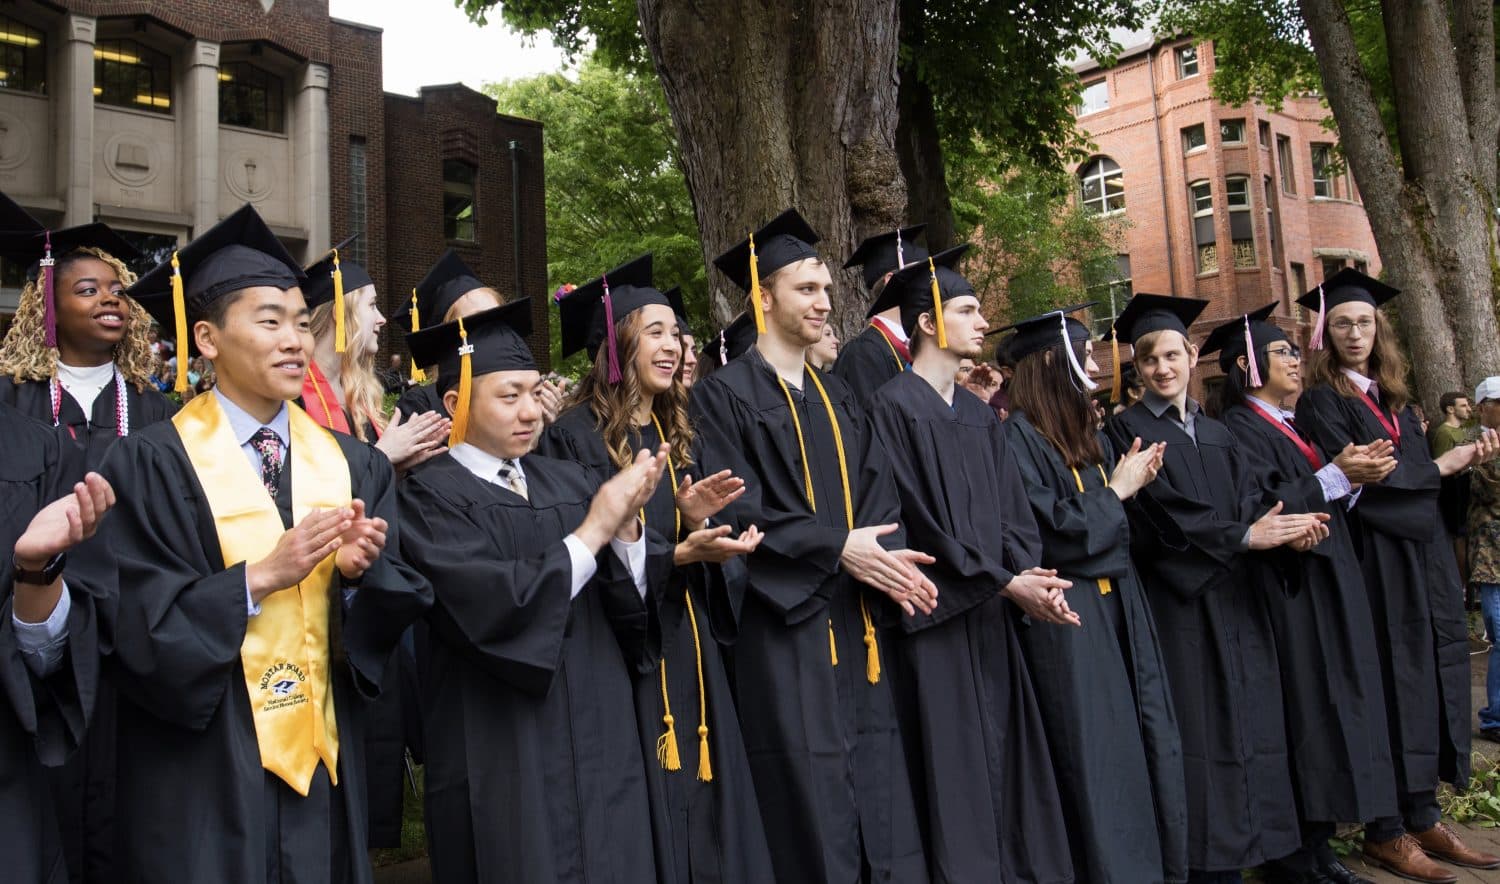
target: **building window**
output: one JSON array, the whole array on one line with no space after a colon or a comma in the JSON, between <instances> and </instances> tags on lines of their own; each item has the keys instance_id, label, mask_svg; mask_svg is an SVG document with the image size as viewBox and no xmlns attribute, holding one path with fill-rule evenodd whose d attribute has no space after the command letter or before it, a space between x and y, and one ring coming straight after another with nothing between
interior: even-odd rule
<instances>
[{"instance_id":1,"label":"building window","mask_svg":"<svg viewBox=\"0 0 1500 884\"><path fill-rule=\"evenodd\" d=\"M1369 270L1367 262L1358 260L1354 262L1354 269L1361 274L1368 275L1368 270Z\"/></svg>"},{"instance_id":2,"label":"building window","mask_svg":"<svg viewBox=\"0 0 1500 884\"><path fill-rule=\"evenodd\" d=\"M445 159L442 166L443 184L444 236L449 240L476 241L475 204L477 170L475 166L462 160Z\"/></svg>"},{"instance_id":3,"label":"building window","mask_svg":"<svg viewBox=\"0 0 1500 884\"><path fill-rule=\"evenodd\" d=\"M1242 117L1235 119L1225 119L1220 122L1221 143L1228 144L1242 144L1245 140L1245 121Z\"/></svg>"},{"instance_id":4,"label":"building window","mask_svg":"<svg viewBox=\"0 0 1500 884\"><path fill-rule=\"evenodd\" d=\"M96 103L166 114L172 111L172 65L170 56L132 40L107 40L97 42L94 51L95 67L93 88Z\"/></svg>"},{"instance_id":5,"label":"building window","mask_svg":"<svg viewBox=\"0 0 1500 884\"><path fill-rule=\"evenodd\" d=\"M1292 159L1291 141L1288 136L1276 135L1277 157L1279 169L1281 189L1283 193L1295 195L1296 193L1294 170Z\"/></svg>"},{"instance_id":6,"label":"building window","mask_svg":"<svg viewBox=\"0 0 1500 884\"><path fill-rule=\"evenodd\" d=\"M350 245L348 249L350 259L362 265L368 265L367 232L367 176L366 139L359 136L351 136L348 151L349 183L348 187L350 235L360 234Z\"/></svg>"},{"instance_id":7,"label":"building window","mask_svg":"<svg viewBox=\"0 0 1500 884\"><path fill-rule=\"evenodd\" d=\"M1091 295L1101 302L1100 306L1108 309L1095 309L1094 314L1094 327L1097 336L1103 336L1109 333L1113 323L1133 295L1133 287L1130 255L1120 253L1116 258L1115 276L1107 282L1091 288Z\"/></svg>"},{"instance_id":8,"label":"building window","mask_svg":"<svg viewBox=\"0 0 1500 884\"><path fill-rule=\"evenodd\" d=\"M1270 149L1271 141L1271 134L1270 123L1261 120L1258 124L1258 131L1259 143L1262 148Z\"/></svg>"},{"instance_id":9,"label":"building window","mask_svg":"<svg viewBox=\"0 0 1500 884\"><path fill-rule=\"evenodd\" d=\"M1101 79L1084 85L1081 90L1079 106L1077 112L1080 116L1108 108L1108 89L1106 80Z\"/></svg>"},{"instance_id":10,"label":"building window","mask_svg":"<svg viewBox=\"0 0 1500 884\"><path fill-rule=\"evenodd\" d=\"M1345 267L1345 260L1337 258L1322 258L1321 263L1322 277L1325 282Z\"/></svg>"},{"instance_id":11,"label":"building window","mask_svg":"<svg viewBox=\"0 0 1500 884\"><path fill-rule=\"evenodd\" d=\"M1184 153L1187 153L1207 146L1205 125L1199 124L1183 128L1181 131Z\"/></svg>"},{"instance_id":12,"label":"building window","mask_svg":"<svg viewBox=\"0 0 1500 884\"><path fill-rule=\"evenodd\" d=\"M1226 205L1229 211L1229 216L1235 268L1252 268L1257 265L1253 232L1253 218L1249 179L1244 177L1232 177L1225 180Z\"/></svg>"},{"instance_id":13,"label":"building window","mask_svg":"<svg viewBox=\"0 0 1500 884\"><path fill-rule=\"evenodd\" d=\"M1314 197L1330 198L1334 195L1330 175L1331 155L1330 144L1311 144L1311 164L1313 188Z\"/></svg>"},{"instance_id":14,"label":"building window","mask_svg":"<svg viewBox=\"0 0 1500 884\"><path fill-rule=\"evenodd\" d=\"M1080 202L1085 211L1094 214L1108 214L1121 211L1125 208L1123 173L1119 165L1107 157L1097 157L1082 168L1079 173L1080 191Z\"/></svg>"},{"instance_id":15,"label":"building window","mask_svg":"<svg viewBox=\"0 0 1500 884\"><path fill-rule=\"evenodd\" d=\"M174 235L133 231L115 228L115 232L126 242L136 249L141 257L127 265L138 276L168 260L179 245L178 238Z\"/></svg>"},{"instance_id":16,"label":"building window","mask_svg":"<svg viewBox=\"0 0 1500 884\"><path fill-rule=\"evenodd\" d=\"M278 133L284 132L284 86L281 78L248 62L229 62L221 65L218 72L219 86L219 124L243 127Z\"/></svg>"},{"instance_id":17,"label":"building window","mask_svg":"<svg viewBox=\"0 0 1500 884\"><path fill-rule=\"evenodd\" d=\"M1180 47L1175 50L1176 64L1178 79L1184 79L1196 76L1199 72L1199 61L1196 46L1189 45Z\"/></svg>"},{"instance_id":18,"label":"building window","mask_svg":"<svg viewBox=\"0 0 1500 884\"><path fill-rule=\"evenodd\" d=\"M1196 272L1202 274L1217 272L1219 266L1213 208L1211 185L1207 180L1190 183L1190 199L1193 216L1193 232L1194 236Z\"/></svg>"},{"instance_id":19,"label":"building window","mask_svg":"<svg viewBox=\"0 0 1500 884\"><path fill-rule=\"evenodd\" d=\"M0 15L0 88L46 94L46 46L43 32L28 26L12 18Z\"/></svg>"},{"instance_id":20,"label":"building window","mask_svg":"<svg viewBox=\"0 0 1500 884\"><path fill-rule=\"evenodd\" d=\"M1300 297L1308 291L1305 266L1300 263L1293 262L1290 266L1294 290L1294 299Z\"/></svg>"}]
</instances>

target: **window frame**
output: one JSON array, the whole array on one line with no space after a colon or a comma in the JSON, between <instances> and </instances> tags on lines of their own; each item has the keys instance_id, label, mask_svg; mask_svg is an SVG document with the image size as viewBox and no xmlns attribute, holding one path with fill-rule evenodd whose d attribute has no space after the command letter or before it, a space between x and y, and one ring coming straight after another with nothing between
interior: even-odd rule
<instances>
[{"instance_id":1,"label":"window frame","mask_svg":"<svg viewBox=\"0 0 1500 884\"><path fill-rule=\"evenodd\" d=\"M175 95L174 62L172 54L140 41L127 37L97 40L93 48L94 71L93 97L95 105L155 114L166 117L175 117ZM123 100L109 94L118 87L125 87L124 93L134 93L134 98ZM147 92L141 92L141 68L145 71L148 81ZM127 86L126 73L136 72L134 86Z\"/></svg>"},{"instance_id":2,"label":"window frame","mask_svg":"<svg viewBox=\"0 0 1500 884\"><path fill-rule=\"evenodd\" d=\"M1243 145L1247 143L1246 118L1224 118L1219 121L1219 131L1221 144L1228 145ZM1239 131L1239 138L1231 140L1225 136L1225 128L1237 124Z\"/></svg>"},{"instance_id":3,"label":"window frame","mask_svg":"<svg viewBox=\"0 0 1500 884\"><path fill-rule=\"evenodd\" d=\"M1212 182L1208 179L1199 179L1188 183L1189 196L1190 222L1193 237L1195 274L1200 276L1213 274L1219 271L1216 222L1214 218L1214 211ZM1213 239L1207 242L1200 240L1199 231L1205 226L1200 223L1203 219L1210 219L1207 228L1213 232ZM1201 203L1206 199L1206 205ZM1200 188L1204 191L1200 195Z\"/></svg>"},{"instance_id":4,"label":"window frame","mask_svg":"<svg viewBox=\"0 0 1500 884\"><path fill-rule=\"evenodd\" d=\"M1111 216L1125 211L1126 203L1122 167L1109 156L1100 154L1089 159L1079 170L1076 177L1080 207L1088 214L1103 217ZM1097 182L1098 196L1092 198L1088 197L1087 187L1090 181ZM1112 194L1108 186L1111 180L1119 180L1119 189L1117 194ZM1118 200L1118 205L1111 207L1111 202ZM1093 207L1096 204L1100 207L1096 212Z\"/></svg>"},{"instance_id":5,"label":"window frame","mask_svg":"<svg viewBox=\"0 0 1500 884\"><path fill-rule=\"evenodd\" d=\"M457 157L442 157L441 164L443 203L442 215L444 238L450 242L477 243L479 239L477 206L479 187L479 169L476 163ZM467 188L468 205L456 213L450 213L449 198L456 193L462 197L463 192L450 185L456 185ZM450 166L454 168L462 167L471 171L469 179L466 183L449 177Z\"/></svg>"},{"instance_id":6,"label":"window frame","mask_svg":"<svg viewBox=\"0 0 1500 884\"><path fill-rule=\"evenodd\" d=\"M1309 145L1310 166L1312 178L1312 196L1316 199L1337 199L1334 176L1330 174L1333 145L1325 142L1314 142Z\"/></svg>"},{"instance_id":7,"label":"window frame","mask_svg":"<svg viewBox=\"0 0 1500 884\"><path fill-rule=\"evenodd\" d=\"M1289 136L1278 133L1275 137L1276 141L1277 161L1279 181L1283 194L1295 196L1297 194L1295 178L1295 167L1292 154L1292 140Z\"/></svg>"},{"instance_id":8,"label":"window frame","mask_svg":"<svg viewBox=\"0 0 1500 884\"><path fill-rule=\"evenodd\" d=\"M1180 134L1184 155L1195 153L1207 149L1208 143L1205 124L1199 123L1181 127ZM1194 146L1190 145L1189 133L1196 130L1202 142Z\"/></svg>"},{"instance_id":9,"label":"window frame","mask_svg":"<svg viewBox=\"0 0 1500 884\"><path fill-rule=\"evenodd\" d=\"M1103 111L1110 106L1109 99L1108 78L1102 78L1082 84L1079 93L1079 102L1076 112L1076 116L1083 116ZM1103 97L1102 103L1092 107L1088 104L1087 97L1092 89L1099 88L1099 92Z\"/></svg>"},{"instance_id":10,"label":"window frame","mask_svg":"<svg viewBox=\"0 0 1500 884\"><path fill-rule=\"evenodd\" d=\"M218 123L222 126L229 126L280 135L287 134L287 98L285 78L273 71L244 59L221 61L217 74L219 89ZM226 110L253 108L252 99L257 91L261 94L259 111L265 115L265 125L237 120L226 119ZM226 101L226 92L240 95L236 101Z\"/></svg>"},{"instance_id":11,"label":"window frame","mask_svg":"<svg viewBox=\"0 0 1500 884\"><path fill-rule=\"evenodd\" d=\"M13 16L0 14L0 34L8 39L0 39L0 88L14 93L47 96L48 50L48 32ZM11 86L11 73L19 68L21 85ZM10 63L11 56L18 62L14 65Z\"/></svg>"},{"instance_id":12,"label":"window frame","mask_svg":"<svg viewBox=\"0 0 1500 884\"><path fill-rule=\"evenodd\" d=\"M1199 58L1196 44L1188 44L1181 46L1175 47L1174 52L1175 67L1179 81L1198 76L1201 71L1201 59ZM1191 65L1191 73L1186 69Z\"/></svg>"}]
</instances>

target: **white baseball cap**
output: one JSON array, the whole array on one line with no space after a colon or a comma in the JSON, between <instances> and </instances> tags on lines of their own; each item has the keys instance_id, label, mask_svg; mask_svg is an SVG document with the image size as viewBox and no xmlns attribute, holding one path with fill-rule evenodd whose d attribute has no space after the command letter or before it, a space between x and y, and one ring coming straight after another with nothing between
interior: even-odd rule
<instances>
[{"instance_id":1,"label":"white baseball cap","mask_svg":"<svg viewBox=\"0 0 1500 884\"><path fill-rule=\"evenodd\" d=\"M1500 400L1500 376L1492 376L1486 378L1478 384L1475 390L1474 399L1475 404L1490 400Z\"/></svg>"}]
</instances>

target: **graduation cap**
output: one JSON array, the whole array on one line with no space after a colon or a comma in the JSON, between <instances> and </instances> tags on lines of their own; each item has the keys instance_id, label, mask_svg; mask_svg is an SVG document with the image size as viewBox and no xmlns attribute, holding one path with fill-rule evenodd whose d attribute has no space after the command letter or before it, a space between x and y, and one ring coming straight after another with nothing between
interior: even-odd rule
<instances>
[{"instance_id":1,"label":"graduation cap","mask_svg":"<svg viewBox=\"0 0 1500 884\"><path fill-rule=\"evenodd\" d=\"M937 346L945 350L947 345L942 299L976 295L972 285L953 268L969 247L968 243L955 246L895 271L868 313L874 315L899 306L902 325L908 335L912 334L922 313L932 311L937 332Z\"/></svg>"},{"instance_id":2,"label":"graduation cap","mask_svg":"<svg viewBox=\"0 0 1500 884\"><path fill-rule=\"evenodd\" d=\"M57 260L81 248L94 248L126 262L138 259L140 253L106 224L96 222L55 230L46 229L14 202L10 202L10 206L0 212L0 225L7 225L0 233L0 254L29 266L27 278L37 283L43 299L45 347L57 347L56 324L55 268Z\"/></svg>"},{"instance_id":3,"label":"graduation cap","mask_svg":"<svg viewBox=\"0 0 1500 884\"><path fill-rule=\"evenodd\" d=\"M1017 363L1025 357L1060 345L1065 354L1074 377L1085 391L1092 392L1098 386L1089 376L1077 359L1074 345L1087 342L1091 337L1089 329L1085 324L1067 315L1095 306L1096 302L1085 302L1067 306L1005 326L1000 331L1015 329L1015 334L1006 341L1007 355Z\"/></svg>"},{"instance_id":4,"label":"graduation cap","mask_svg":"<svg viewBox=\"0 0 1500 884\"><path fill-rule=\"evenodd\" d=\"M680 336L695 336L692 327L687 318L681 287L675 286L663 292L669 303L673 305L676 310Z\"/></svg>"},{"instance_id":5,"label":"graduation cap","mask_svg":"<svg viewBox=\"0 0 1500 884\"><path fill-rule=\"evenodd\" d=\"M757 339L757 334L754 322L749 313L742 313L726 327L719 330L712 343L705 346L705 352L713 348L712 356L721 367L746 352L753 347Z\"/></svg>"},{"instance_id":6,"label":"graduation cap","mask_svg":"<svg viewBox=\"0 0 1500 884\"><path fill-rule=\"evenodd\" d=\"M163 327L174 327L179 355L189 354L193 346L187 327L188 314L199 315L221 297L255 286L272 286L284 291L301 286L307 280L302 268L248 202L139 278L127 293L141 303ZM187 390L187 358L177 359L176 389L180 392Z\"/></svg>"},{"instance_id":7,"label":"graduation cap","mask_svg":"<svg viewBox=\"0 0 1500 884\"><path fill-rule=\"evenodd\" d=\"M714 259L714 264L740 287L751 293L752 313L757 333L764 333L765 327L760 279L798 261L819 256L812 246L821 239L795 208L789 208L761 228Z\"/></svg>"},{"instance_id":8,"label":"graduation cap","mask_svg":"<svg viewBox=\"0 0 1500 884\"><path fill-rule=\"evenodd\" d=\"M464 441L469 417L473 378L494 372L536 370L536 362L525 339L532 331L530 298L522 298L475 314L413 332L406 338L415 363L427 365L437 364L439 370L438 389L443 392L457 387L458 399L453 410L449 448Z\"/></svg>"},{"instance_id":9,"label":"graduation cap","mask_svg":"<svg viewBox=\"0 0 1500 884\"><path fill-rule=\"evenodd\" d=\"M1200 355L1220 354L1218 362L1221 369L1227 373L1238 357L1242 355L1247 357L1247 382L1250 387L1262 387L1263 383L1256 354L1272 342L1287 340L1285 333L1273 323L1268 321L1277 306L1276 301L1237 317L1212 329L1199 349Z\"/></svg>"},{"instance_id":10,"label":"graduation cap","mask_svg":"<svg viewBox=\"0 0 1500 884\"><path fill-rule=\"evenodd\" d=\"M11 198L0 192L0 237L7 237L17 234L24 235L43 231L45 226ZM9 253L0 252L9 258Z\"/></svg>"},{"instance_id":11,"label":"graduation cap","mask_svg":"<svg viewBox=\"0 0 1500 884\"><path fill-rule=\"evenodd\" d=\"M315 308L332 300L335 323L335 351L342 354L346 348L346 336L344 295L346 291L356 290L373 284L373 280L362 266L351 261L341 261L340 252L361 235L355 233L334 246L323 258L306 268L307 282L302 289L308 308Z\"/></svg>"},{"instance_id":12,"label":"graduation cap","mask_svg":"<svg viewBox=\"0 0 1500 884\"><path fill-rule=\"evenodd\" d=\"M630 314L649 305L667 306L679 315L684 312L679 293L675 301L652 286L653 254L646 253L609 271L598 278L580 286L558 299L561 317L561 355L565 358L585 348L591 359L597 359L600 345L607 345L608 381L617 384L621 378L615 327L617 323Z\"/></svg>"},{"instance_id":13,"label":"graduation cap","mask_svg":"<svg viewBox=\"0 0 1500 884\"><path fill-rule=\"evenodd\" d=\"M1360 302L1377 308L1400 294L1399 290L1354 269L1345 267L1298 299L1297 303L1308 309L1316 311L1316 317L1308 347L1315 350L1322 349L1326 316L1328 311L1345 303Z\"/></svg>"},{"instance_id":14,"label":"graduation cap","mask_svg":"<svg viewBox=\"0 0 1500 884\"><path fill-rule=\"evenodd\" d=\"M472 290L489 287L477 278L476 273L450 248L429 269L421 281L413 288L411 306L406 316L397 316L395 321L409 332L421 330L423 323L431 325L441 323L454 303Z\"/></svg>"},{"instance_id":15,"label":"graduation cap","mask_svg":"<svg viewBox=\"0 0 1500 884\"><path fill-rule=\"evenodd\" d=\"M1139 339L1153 332L1173 329L1186 337L1191 324L1209 304L1206 300L1172 297L1146 293L1139 293L1133 296L1119 316L1115 319L1106 337L1111 343L1113 360L1115 367L1111 390L1111 402L1120 402L1121 382L1119 347L1122 336L1133 346Z\"/></svg>"},{"instance_id":16,"label":"graduation cap","mask_svg":"<svg viewBox=\"0 0 1500 884\"><path fill-rule=\"evenodd\" d=\"M928 256L927 250L915 241L925 230L926 224L919 224L874 235L863 240L843 266L846 269L862 266L863 279L867 288L872 288L886 274L900 269L910 264L925 260Z\"/></svg>"}]
</instances>

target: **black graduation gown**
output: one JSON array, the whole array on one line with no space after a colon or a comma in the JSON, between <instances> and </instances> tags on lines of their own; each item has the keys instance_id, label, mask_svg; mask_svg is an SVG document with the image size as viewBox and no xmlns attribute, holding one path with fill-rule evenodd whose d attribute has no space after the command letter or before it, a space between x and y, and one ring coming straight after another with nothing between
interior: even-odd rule
<instances>
[{"instance_id":1,"label":"black graduation gown","mask_svg":"<svg viewBox=\"0 0 1500 884\"><path fill-rule=\"evenodd\" d=\"M1276 639L1291 754L1293 779L1302 820L1318 822L1364 822L1398 813L1372 615L1349 533L1346 515L1348 499L1327 503L1313 467L1290 440L1248 403L1231 407L1224 416L1258 485L1292 512L1328 512L1329 537L1304 554L1286 547L1267 557L1249 557L1250 566L1261 572L1260 580L1274 588L1267 596Z\"/></svg>"},{"instance_id":2,"label":"black graduation gown","mask_svg":"<svg viewBox=\"0 0 1500 884\"><path fill-rule=\"evenodd\" d=\"M805 439L817 508L808 507L796 431L775 371L754 349L693 386L692 402L696 431L705 437L703 470L710 474L726 467L746 481L746 493L724 514L738 532L755 523L766 536L747 562L751 574L737 641L731 649L729 670L777 881L848 883L860 879L863 862L876 880L917 883L927 879L916 814L895 715L890 678L868 683L860 599L879 623L893 619L900 610L882 594L851 579L838 563L848 533L835 439L823 404L807 373L804 391L790 390ZM900 513L895 488L878 447L871 447L851 391L837 378L819 374L840 422L857 527L897 522ZM900 532L881 539L892 549L904 543ZM830 641L835 642L839 666L832 665Z\"/></svg>"},{"instance_id":3,"label":"black graduation gown","mask_svg":"<svg viewBox=\"0 0 1500 884\"><path fill-rule=\"evenodd\" d=\"M447 411L443 404L442 396L434 382L409 388L398 399L394 407L401 412L403 422L410 417L434 411L447 416Z\"/></svg>"},{"instance_id":4,"label":"black graduation gown","mask_svg":"<svg viewBox=\"0 0 1500 884\"><path fill-rule=\"evenodd\" d=\"M1431 793L1441 779L1461 787L1469 780L1471 726L1468 642L1461 580L1436 507L1441 479L1414 414L1408 407L1398 416L1401 438L1397 451L1398 466L1381 484L1364 486L1351 518L1351 527L1374 620L1398 794ZM1306 391L1299 400L1296 420L1328 460L1349 443L1363 444L1390 437L1370 409L1322 384Z\"/></svg>"},{"instance_id":5,"label":"black graduation gown","mask_svg":"<svg viewBox=\"0 0 1500 884\"><path fill-rule=\"evenodd\" d=\"M68 861L71 882L112 882L115 871L113 859L116 746L116 696L108 681L99 683L90 727L83 744L63 766L49 772ZM75 441L84 454L81 462L83 470L97 469L117 435L117 391L113 379L97 396L87 418L76 399L64 389L59 402L58 424L62 435ZM53 423L50 381L18 381L6 375L0 378L0 400L12 405L28 416L49 426ZM133 432L172 416L179 407L153 387L140 390L128 382L125 386L128 429Z\"/></svg>"},{"instance_id":6,"label":"black graduation gown","mask_svg":"<svg viewBox=\"0 0 1500 884\"><path fill-rule=\"evenodd\" d=\"M1129 557L1129 528L1126 511L1096 464L1079 470L1083 491L1058 452L1019 411L1004 422L1004 431L1041 538L1041 565L1074 584L1067 592L1068 603L1081 619L1079 628L1033 622L1020 633L1049 737L1079 880L1097 884L1146 884L1187 880L1187 809L1181 741L1160 640L1142 585ZM1097 580L1108 578L1112 592L1102 594ZM1105 441L1105 463L1112 461Z\"/></svg>"},{"instance_id":7,"label":"black graduation gown","mask_svg":"<svg viewBox=\"0 0 1500 884\"><path fill-rule=\"evenodd\" d=\"M1064 818L1041 714L1016 633L1019 610L999 593L1017 573L1039 563L1040 542L1011 453L992 410L967 390L956 388L952 407L917 373L905 372L874 393L868 411L871 431L885 450L901 498L901 518L910 544L938 559L923 569L940 591L934 613L901 618L899 638L892 630L887 654L933 882L1072 882L1074 878Z\"/></svg>"},{"instance_id":8,"label":"black graduation gown","mask_svg":"<svg viewBox=\"0 0 1500 884\"><path fill-rule=\"evenodd\" d=\"M279 849L282 876L296 869L298 882L373 880L366 854L366 804L363 757L365 706L378 692L386 662L402 631L432 603L427 581L400 560L393 468L379 451L346 435L333 434L348 463L353 496L365 501L367 513L389 521L386 549L336 615L342 650L331 669L339 738L338 787L332 790L322 766L306 799L262 767L240 658L247 622L245 565L225 568L211 512L174 424L163 422L132 434L111 449L101 471L115 486L119 502L110 533L122 584L131 588L120 604L115 651L107 669L119 692L119 754L130 762L119 767L116 880L128 882L191 881L266 882L276 873L270 853ZM277 501L284 523L290 519L292 471L288 459Z\"/></svg>"},{"instance_id":9,"label":"black graduation gown","mask_svg":"<svg viewBox=\"0 0 1500 884\"><path fill-rule=\"evenodd\" d=\"M905 370L906 366L892 351L892 347L879 329L869 323L861 332L842 345L831 371L847 385L861 407L867 407L875 391Z\"/></svg>"},{"instance_id":10,"label":"black graduation gown","mask_svg":"<svg viewBox=\"0 0 1500 884\"><path fill-rule=\"evenodd\" d=\"M581 466L532 454L521 460L530 501L476 476L446 452L413 470L400 485L405 554L433 583L436 601L429 615L430 640L423 680L426 722L425 814L434 879L441 884L460 882L649 882L655 880L645 757L638 737L632 679L655 663L657 649L649 639L649 614L626 568L609 548L598 554L599 571L571 602L571 562L563 539L583 521L599 482ZM648 555L648 577L653 583L666 573L658 555Z\"/></svg>"},{"instance_id":11,"label":"black graduation gown","mask_svg":"<svg viewBox=\"0 0 1500 884\"><path fill-rule=\"evenodd\" d=\"M1285 857L1302 844L1290 776L1278 663L1266 599L1270 591L1244 563L1243 538L1251 523L1269 508L1224 425L1200 413L1196 421L1196 444L1165 415L1157 419L1142 402L1112 417L1105 427L1116 450L1126 451L1136 436L1144 443L1167 441L1164 465L1157 478L1129 501L1131 549L1157 625L1182 740L1188 801L1189 868L1198 871L1230 871Z\"/></svg>"},{"instance_id":12,"label":"black graduation gown","mask_svg":"<svg viewBox=\"0 0 1500 884\"><path fill-rule=\"evenodd\" d=\"M24 884L51 884L68 879L64 848L45 768L56 768L77 750L83 740L96 695L101 651L107 649L107 628L101 633L101 620L108 620L115 590L114 571L103 533L70 551L64 577L71 600L66 648L61 668L44 679L37 676L23 659L13 623L13 562L9 552L37 512L67 491L82 469L82 455L60 441L51 427L37 423L5 404L0 404L0 435L7 455L0 459L0 549L7 551L0 558L0 685L4 685L0 709L0 820L0 855L4 856L6 880Z\"/></svg>"},{"instance_id":13,"label":"black graduation gown","mask_svg":"<svg viewBox=\"0 0 1500 884\"><path fill-rule=\"evenodd\" d=\"M655 758L657 743L664 731L661 673L658 668L635 679L635 703L652 807L652 822L658 878L664 884L696 882L744 882L748 884L773 880L768 848L720 645L733 642L747 575L743 562L735 558L721 566L699 565L672 569L668 580L652 585L661 626L661 646L682 769L667 772ZM543 434L537 453L583 464L602 479L615 473L592 409L581 404L563 413ZM644 510L650 541L669 551L675 542L676 508L671 482L664 478ZM707 704L712 782L697 780L700 756L697 729L700 720L698 670L700 660ZM645 426L633 449L653 449L662 443L654 426ZM691 596L700 629L697 648L683 602ZM678 469L679 476L704 474L696 467Z\"/></svg>"}]
</instances>

